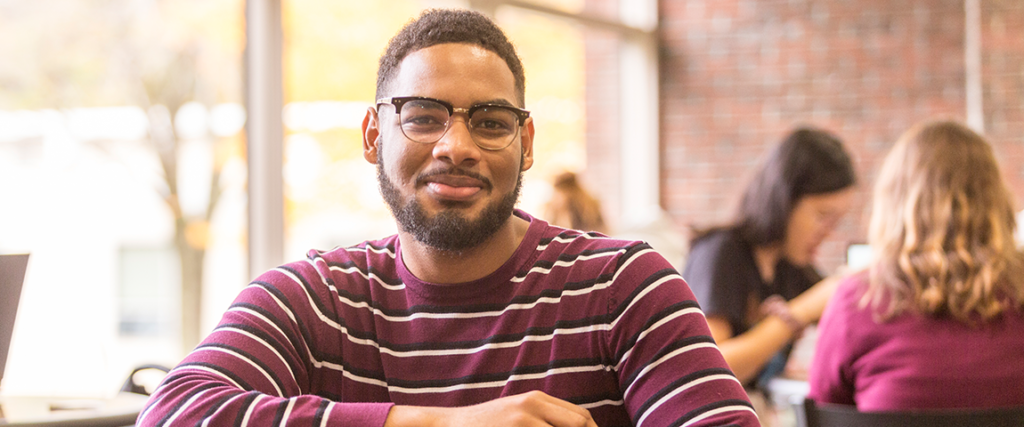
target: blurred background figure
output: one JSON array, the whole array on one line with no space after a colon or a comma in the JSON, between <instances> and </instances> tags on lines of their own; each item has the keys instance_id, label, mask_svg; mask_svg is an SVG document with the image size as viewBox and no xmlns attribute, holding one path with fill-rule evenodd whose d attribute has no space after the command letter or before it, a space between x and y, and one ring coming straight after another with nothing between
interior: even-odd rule
<instances>
[{"instance_id":1,"label":"blurred background figure","mask_svg":"<svg viewBox=\"0 0 1024 427\"><path fill-rule=\"evenodd\" d=\"M544 218L549 221L552 225L584 231L594 231L604 234L609 233L602 217L600 201L589 192L581 185L577 176L574 172L567 171L557 175L553 182L553 190L550 198L544 208Z\"/></svg>"},{"instance_id":2,"label":"blurred background figure","mask_svg":"<svg viewBox=\"0 0 1024 427\"><path fill-rule=\"evenodd\" d=\"M585 188L576 173L568 171L557 175L552 182L552 192L544 206L544 218L554 225L585 231L594 231L620 239L644 241L672 263L676 269L681 269L687 246L684 237L670 216L662 208L648 209L644 215L637 215L630 221L613 228L604 222L600 199Z\"/></svg>"},{"instance_id":3,"label":"blurred background figure","mask_svg":"<svg viewBox=\"0 0 1024 427\"><path fill-rule=\"evenodd\" d=\"M869 237L874 257L867 272L858 273L842 281L819 326L819 337L810 372L810 397L820 402L854 404L862 411L965 407L982 408L1024 405L1024 364L1019 363L1024 350L1024 258L1014 242L1015 214L1012 199L987 140L965 126L948 120L919 124L903 134L887 157L875 185Z\"/></svg>"},{"instance_id":4,"label":"blurred background figure","mask_svg":"<svg viewBox=\"0 0 1024 427\"><path fill-rule=\"evenodd\" d=\"M854 193L855 175L851 160L839 138L823 130L802 128L792 132L770 152L743 192L738 211L731 223L696 231L682 275L693 290L707 318L713 336L734 373L750 389L756 389L759 382L779 374L785 366L792 341L799 336L806 325L817 320L835 288L836 278L824 279L813 265L818 246L833 230L850 207Z\"/></svg>"}]
</instances>

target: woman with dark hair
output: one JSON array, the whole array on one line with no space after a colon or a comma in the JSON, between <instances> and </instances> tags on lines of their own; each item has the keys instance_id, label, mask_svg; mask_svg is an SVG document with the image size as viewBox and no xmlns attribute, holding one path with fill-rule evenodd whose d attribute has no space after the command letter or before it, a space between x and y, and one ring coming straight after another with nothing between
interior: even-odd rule
<instances>
[{"instance_id":1,"label":"woman with dark hair","mask_svg":"<svg viewBox=\"0 0 1024 427\"><path fill-rule=\"evenodd\" d=\"M785 363L789 345L802 331L806 325L817 320L835 288L836 279L824 279L812 266L818 247L850 207L854 193L855 175L850 158L838 138L822 130L802 128L791 133L771 152L744 191L735 220L730 224L702 231L693 239L683 275L693 290L707 318L713 337L735 375L748 386L759 376L766 378L780 372Z\"/></svg>"},{"instance_id":2,"label":"woman with dark hair","mask_svg":"<svg viewBox=\"0 0 1024 427\"><path fill-rule=\"evenodd\" d=\"M938 121L919 124L905 133L886 157L875 185L869 237L873 258L867 271L844 278L821 320L818 341L810 372L810 397L820 402L854 404L862 411L876 411L942 408L989 408L1024 405L1024 293L1024 254L1017 248L1013 236L1016 224L1012 196L1003 180L991 147L983 137L958 122Z\"/></svg>"}]
</instances>

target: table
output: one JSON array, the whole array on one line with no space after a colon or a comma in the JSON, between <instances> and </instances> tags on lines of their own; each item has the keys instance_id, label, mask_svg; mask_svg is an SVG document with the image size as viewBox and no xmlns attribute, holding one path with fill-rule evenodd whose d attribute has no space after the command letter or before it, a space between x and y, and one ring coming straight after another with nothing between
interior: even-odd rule
<instances>
[{"instance_id":1,"label":"table","mask_svg":"<svg viewBox=\"0 0 1024 427\"><path fill-rule=\"evenodd\" d=\"M134 425L136 419L148 400L148 396L134 393L122 392L109 399L76 399L41 397L24 397L8 396L0 397L0 406L3 410L4 418L0 419L0 426L11 427L32 427L55 426L80 427L118 427Z\"/></svg>"}]
</instances>

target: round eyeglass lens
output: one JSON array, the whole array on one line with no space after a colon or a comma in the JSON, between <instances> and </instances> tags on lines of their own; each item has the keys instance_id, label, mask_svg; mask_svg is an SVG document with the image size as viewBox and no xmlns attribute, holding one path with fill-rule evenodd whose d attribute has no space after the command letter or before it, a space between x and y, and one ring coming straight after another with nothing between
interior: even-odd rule
<instances>
[{"instance_id":1,"label":"round eyeglass lens","mask_svg":"<svg viewBox=\"0 0 1024 427\"><path fill-rule=\"evenodd\" d=\"M406 137L416 142L427 143L435 142L441 138L447 129L449 118L447 107L436 102L427 100L410 100L402 105L399 115L402 130Z\"/></svg>"},{"instance_id":2,"label":"round eyeglass lens","mask_svg":"<svg viewBox=\"0 0 1024 427\"><path fill-rule=\"evenodd\" d=\"M483 107L474 111L469 123L476 142L484 148L499 149L506 147L514 138L518 127L518 120L515 113L507 109L499 107Z\"/></svg>"}]
</instances>

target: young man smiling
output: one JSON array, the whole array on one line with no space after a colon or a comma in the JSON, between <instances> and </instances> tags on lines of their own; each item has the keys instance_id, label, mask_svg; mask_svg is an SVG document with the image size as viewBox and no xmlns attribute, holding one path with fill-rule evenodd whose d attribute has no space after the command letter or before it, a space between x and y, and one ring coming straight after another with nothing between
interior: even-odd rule
<instances>
[{"instance_id":1,"label":"young man smiling","mask_svg":"<svg viewBox=\"0 0 1024 427\"><path fill-rule=\"evenodd\" d=\"M690 290L670 264L642 242L630 242L554 227L515 208L523 172L532 166L534 125L524 106L525 81L522 66L510 42L488 18L470 11L432 10L406 26L390 43L380 62L376 107L369 109L363 123L364 157L376 165L380 188L399 225L398 235L328 252L310 251L306 259L264 273L242 292L213 333L168 375L139 419L139 425L210 424L385 426L550 426L558 427L759 425L745 393L719 353Z\"/></svg>"}]
</instances>

